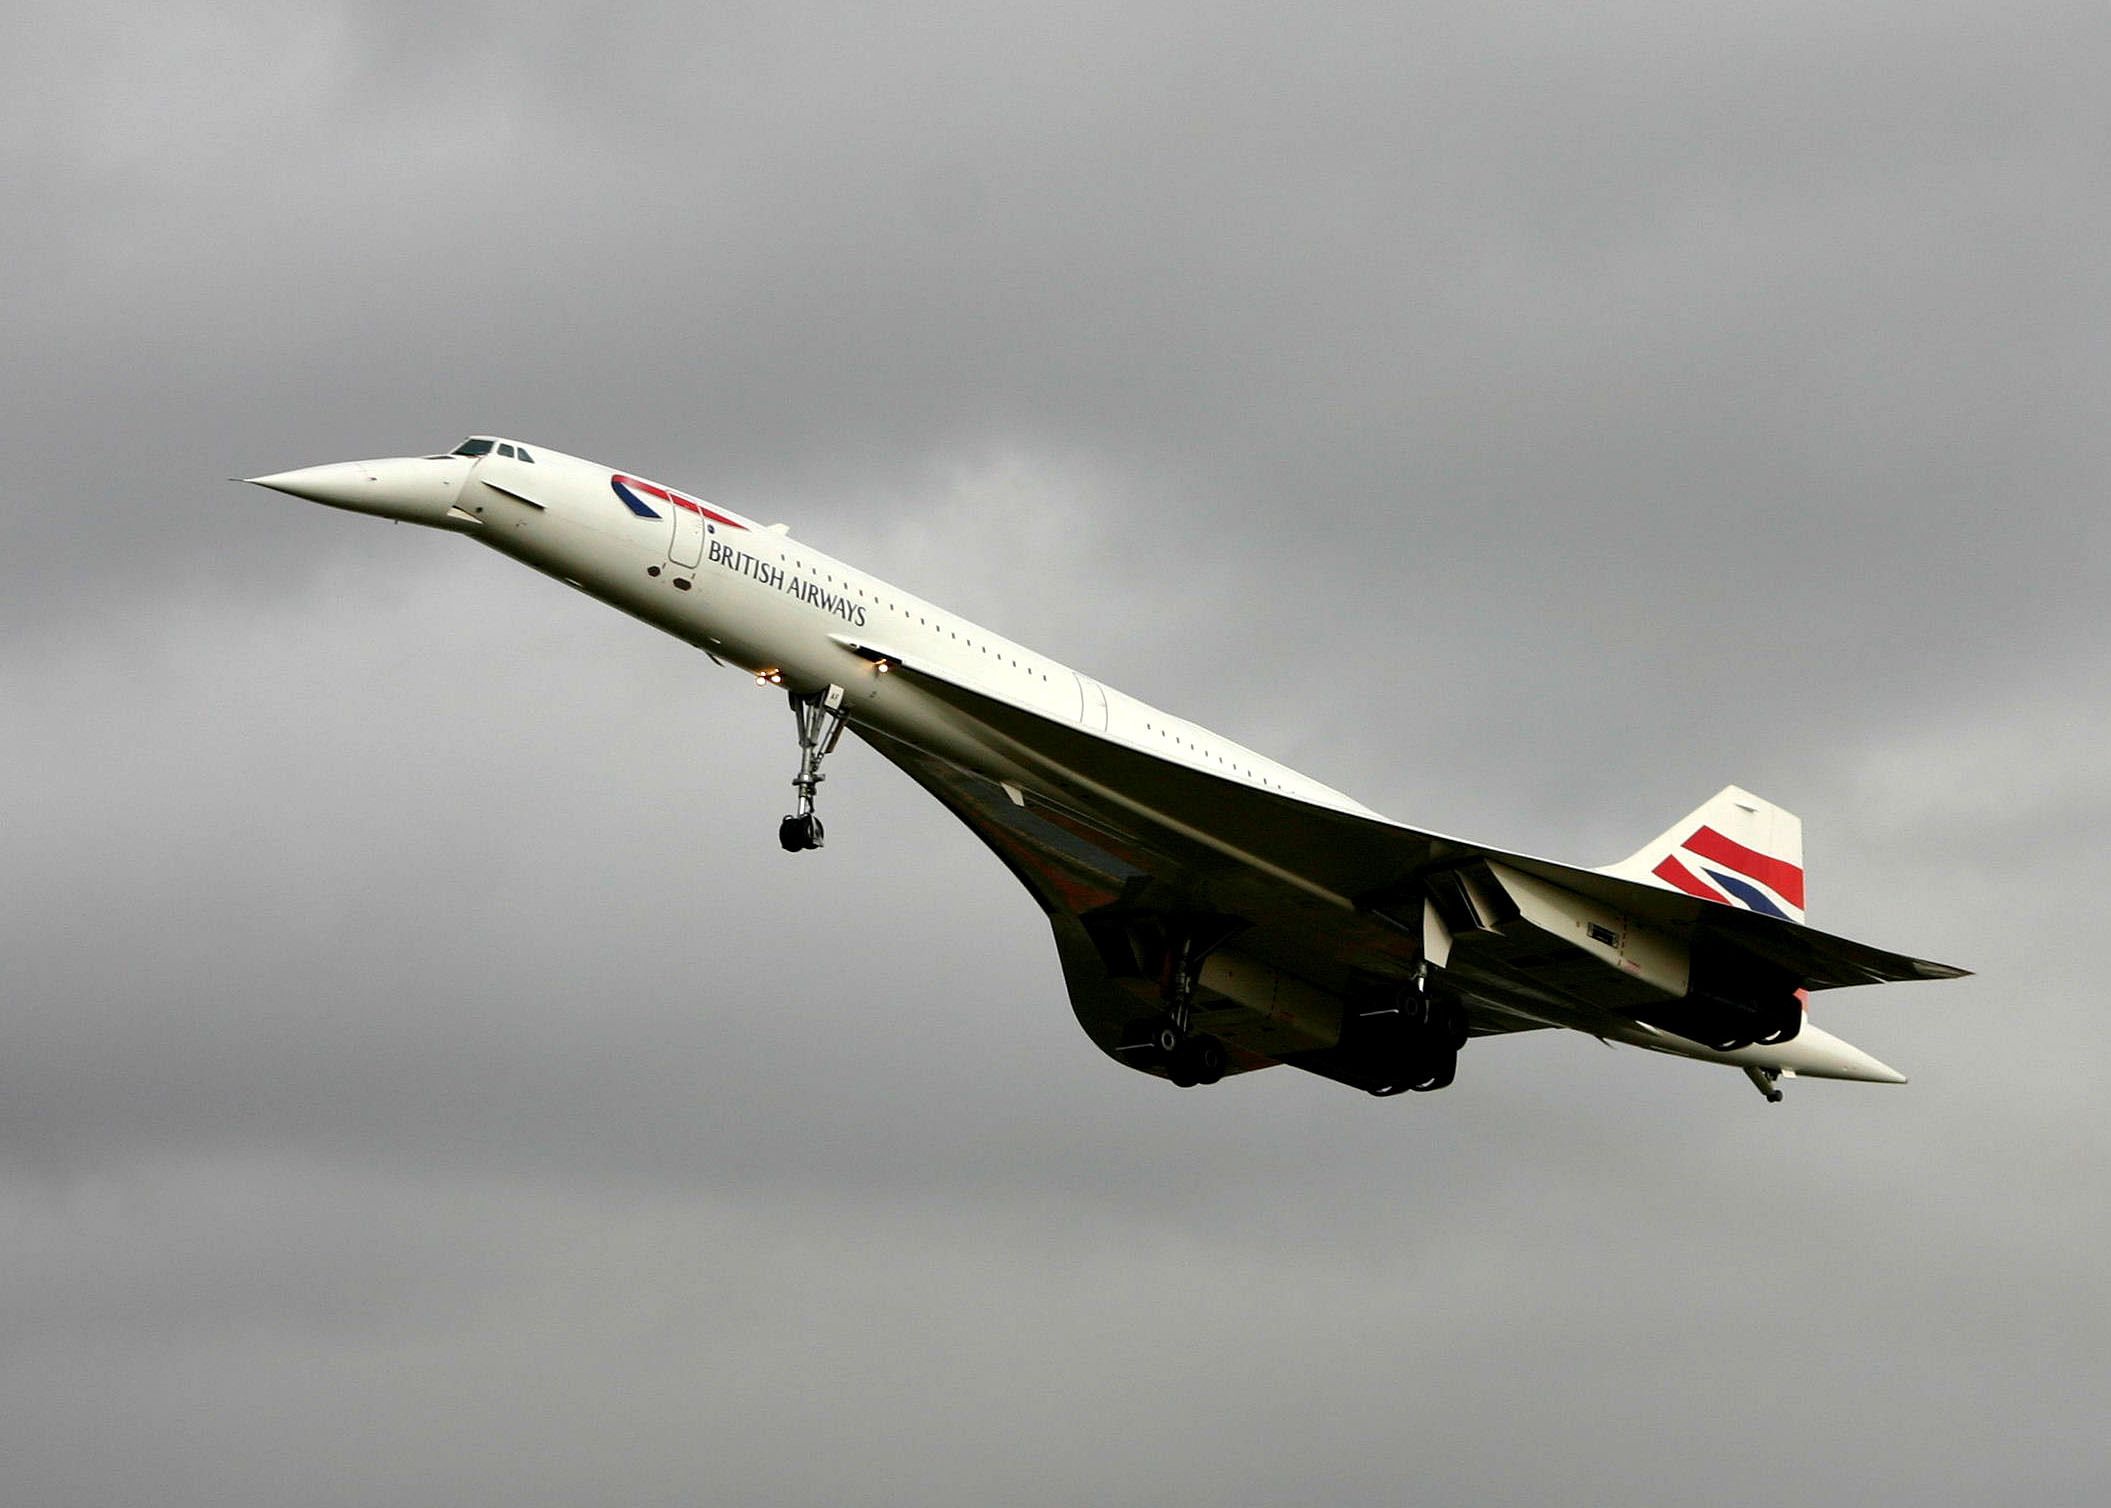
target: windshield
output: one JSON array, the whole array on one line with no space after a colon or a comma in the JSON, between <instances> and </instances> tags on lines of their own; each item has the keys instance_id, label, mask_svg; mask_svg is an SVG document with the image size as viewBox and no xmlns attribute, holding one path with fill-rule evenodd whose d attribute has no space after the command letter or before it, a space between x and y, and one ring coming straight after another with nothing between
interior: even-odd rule
<instances>
[{"instance_id":1,"label":"windshield","mask_svg":"<svg viewBox=\"0 0 2111 1508\"><path fill-rule=\"evenodd\" d=\"M533 465L535 458L526 446L490 437L472 437L463 442L449 454L459 457L475 457L495 454L500 457L514 459Z\"/></svg>"}]
</instances>

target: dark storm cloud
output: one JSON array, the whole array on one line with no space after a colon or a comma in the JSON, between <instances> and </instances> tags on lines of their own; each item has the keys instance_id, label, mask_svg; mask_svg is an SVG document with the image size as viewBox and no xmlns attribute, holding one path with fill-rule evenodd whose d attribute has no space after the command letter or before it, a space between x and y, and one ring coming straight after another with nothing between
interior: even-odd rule
<instances>
[{"instance_id":1,"label":"dark storm cloud","mask_svg":"<svg viewBox=\"0 0 2111 1508\"><path fill-rule=\"evenodd\" d=\"M1681 10L1678 6L1335 9L718 7L695 16L465 6L79 7L22 20L0 65L9 507L0 513L0 942L9 960L0 1084L0 1439L22 1496L120 1503L1334 1499L2064 1501L2101 1494L2104 1170L2087 897L2111 818L2105 737L2104 19L2098 7ZM1044 924L968 835L862 748L832 766L825 854L776 853L792 747L782 704L697 655L468 546L230 486L226 475L443 445L470 428L519 432L717 497L1420 822L1591 863L1611 859L1732 778L1804 813L1820 924L1981 969L1981 981L1824 1001L1826 1023L1915 1075L1905 1090L1802 1084L1770 1111L1734 1076L1569 1039L1483 1044L1447 1095L1403 1107L1272 1072L1186 1096L1107 1066L1070 1022Z\"/></svg>"}]
</instances>

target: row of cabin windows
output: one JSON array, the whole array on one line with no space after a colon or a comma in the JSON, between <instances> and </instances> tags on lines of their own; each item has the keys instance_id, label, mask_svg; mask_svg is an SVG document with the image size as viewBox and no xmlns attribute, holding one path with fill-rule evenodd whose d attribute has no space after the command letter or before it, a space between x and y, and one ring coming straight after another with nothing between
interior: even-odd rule
<instances>
[{"instance_id":1,"label":"row of cabin windows","mask_svg":"<svg viewBox=\"0 0 2111 1508\"><path fill-rule=\"evenodd\" d=\"M1235 772L1257 779L1265 786L1274 789L1287 789L1278 783L1218 754L1205 752L1199 743L1192 743L1173 734L1170 729L1158 729L1154 724L1146 721L1146 731L1156 732L1162 740L1171 741L1179 747L1192 750L1222 765L1226 765Z\"/></svg>"},{"instance_id":2,"label":"row of cabin windows","mask_svg":"<svg viewBox=\"0 0 2111 1508\"><path fill-rule=\"evenodd\" d=\"M1236 772L1260 780L1264 785L1274 789L1284 789L1278 783L1267 777L1259 776L1253 771L1226 759L1222 755L1210 753L1206 757L1221 765L1227 765ZM1180 747L1191 749L1198 753L1204 752L1199 744L1189 744L1186 740L1176 737L1168 730L1160 730L1147 721L1146 730L1156 732L1163 739L1168 739ZM897 607L892 602L879 600L876 595L873 599L891 611L900 612L907 616L906 611ZM1017 667L1021 666L1018 659L999 654L997 658ZM970 639L968 643L973 644L981 653L990 654L989 648ZM918 624L928 627L933 626L927 617L918 614ZM946 633L956 641L961 637L957 630L946 629ZM834 585L832 573L823 572L824 579ZM1046 682L1049 678L1046 672L1036 672ZM860 598L866 596L861 589L856 589Z\"/></svg>"},{"instance_id":3,"label":"row of cabin windows","mask_svg":"<svg viewBox=\"0 0 2111 1508\"><path fill-rule=\"evenodd\" d=\"M878 598L876 592L870 600L890 611L898 613L905 617L909 616L908 612L891 601ZM997 658L1017 668L1032 668L1021 664L1017 658L998 654ZM921 626L935 627L927 617L918 614L917 621ZM968 642L985 654L991 653L987 646L976 644L971 638ZM823 579L832 585L836 583L832 573L822 572ZM861 588L853 588L858 598L863 599L867 596ZM960 639L960 634L954 630L943 630L956 640ZM1050 678L1045 671L1033 671L1046 682ZM847 579L841 584L850 585Z\"/></svg>"}]
</instances>

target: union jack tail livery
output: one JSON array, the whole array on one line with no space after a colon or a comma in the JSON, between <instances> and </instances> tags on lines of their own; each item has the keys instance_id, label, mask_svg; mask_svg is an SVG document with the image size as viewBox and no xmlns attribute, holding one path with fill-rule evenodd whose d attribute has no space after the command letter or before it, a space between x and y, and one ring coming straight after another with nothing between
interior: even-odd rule
<instances>
[{"instance_id":1,"label":"union jack tail livery","mask_svg":"<svg viewBox=\"0 0 2111 1508\"><path fill-rule=\"evenodd\" d=\"M1805 920L1802 821L1792 813L1734 785L1728 787L1630 857L1599 872L1681 891L1699 898L1800 923Z\"/></svg>"}]
</instances>

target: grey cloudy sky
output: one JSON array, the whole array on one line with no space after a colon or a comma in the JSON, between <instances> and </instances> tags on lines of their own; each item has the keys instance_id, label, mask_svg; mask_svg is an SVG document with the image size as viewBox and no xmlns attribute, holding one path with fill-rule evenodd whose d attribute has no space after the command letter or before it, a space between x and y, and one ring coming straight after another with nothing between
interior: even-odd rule
<instances>
[{"instance_id":1,"label":"grey cloudy sky","mask_svg":"<svg viewBox=\"0 0 2111 1508\"><path fill-rule=\"evenodd\" d=\"M2106 539L2111 15L2099 4L1152 6L294 6L185 1L37 7L0 57L6 507L0 510L0 1449L11 1502L98 1505L1169 1502L2073 1503L2105 1496L2107 1152L2094 904L2111 815ZM438 447L473 429L521 434L716 497L1420 823L1588 863L1611 860L1733 778L1805 816L1817 923L1981 971L1973 981L1828 998L1825 1023L1914 1075L1905 1090L1805 1083L1770 1109L1734 1074L1550 1036L1473 1047L1445 1095L1382 1103L1285 1070L1187 1094L1111 1067L1074 1028L1041 918L974 840L863 748L831 768L828 850L792 861L774 845L794 752L782 705L677 644L467 544L227 485L226 476Z\"/></svg>"}]
</instances>

